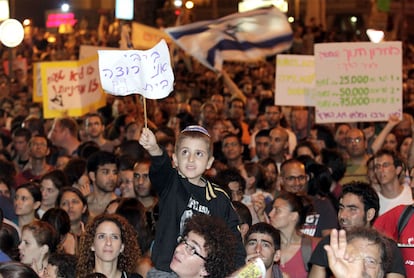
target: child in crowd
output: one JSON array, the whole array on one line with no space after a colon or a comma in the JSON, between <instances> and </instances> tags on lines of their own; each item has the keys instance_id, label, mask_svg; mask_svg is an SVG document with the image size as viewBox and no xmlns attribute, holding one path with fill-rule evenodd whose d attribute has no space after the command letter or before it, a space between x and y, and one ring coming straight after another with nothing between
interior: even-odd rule
<instances>
[{"instance_id":1,"label":"child in crowd","mask_svg":"<svg viewBox=\"0 0 414 278\"><path fill-rule=\"evenodd\" d=\"M154 133L145 127L142 133L139 143L150 153L152 162L149 174L152 185L159 195L160 212L154 244L152 251L152 258L155 268L149 272L159 276L163 272L171 272L170 264L177 242L177 238L183 233L186 220L196 214L206 214L222 218L237 236L238 240L236 263L238 267L244 265L245 253L238 228L239 220L226 193L220 188L202 177L205 170L210 168L213 162L211 138L206 129L200 126L189 126L180 132L175 147L173 157L174 169L166 152L158 145Z\"/></svg>"}]
</instances>

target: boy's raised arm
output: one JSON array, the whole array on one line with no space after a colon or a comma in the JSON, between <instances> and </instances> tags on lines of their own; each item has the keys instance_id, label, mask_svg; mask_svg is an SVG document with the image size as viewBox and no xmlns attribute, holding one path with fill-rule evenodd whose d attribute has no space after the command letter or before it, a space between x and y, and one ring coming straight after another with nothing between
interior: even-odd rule
<instances>
[{"instance_id":1,"label":"boy's raised arm","mask_svg":"<svg viewBox=\"0 0 414 278\"><path fill-rule=\"evenodd\" d=\"M159 146L157 142L156 138L153 132L148 128L143 128L141 136L139 142L143 147L143 148L147 150L151 156L158 156L162 155L163 151L162 150Z\"/></svg>"}]
</instances>

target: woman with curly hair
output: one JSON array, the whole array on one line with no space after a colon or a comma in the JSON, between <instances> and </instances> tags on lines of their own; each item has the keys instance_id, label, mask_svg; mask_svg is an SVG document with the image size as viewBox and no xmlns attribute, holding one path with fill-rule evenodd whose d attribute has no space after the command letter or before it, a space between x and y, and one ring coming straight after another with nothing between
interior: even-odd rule
<instances>
[{"instance_id":1,"label":"woman with curly hair","mask_svg":"<svg viewBox=\"0 0 414 278\"><path fill-rule=\"evenodd\" d=\"M183 235L178 238L178 244L175 250L173 258L169 267L180 277L214 277L218 278L227 276L236 270L234 259L237 243L237 239L222 219L202 214L191 217L186 224ZM148 278L157 276L146 275Z\"/></svg>"},{"instance_id":2,"label":"woman with curly hair","mask_svg":"<svg viewBox=\"0 0 414 278\"><path fill-rule=\"evenodd\" d=\"M95 217L86 227L86 232L82 235L80 245L78 265L77 273L77 277L82 278L93 272L99 272L104 274L109 278L137 278L142 276L135 273L136 262L141 254L137 240L137 235L133 227L121 216L114 214L102 214Z\"/></svg>"}]
</instances>

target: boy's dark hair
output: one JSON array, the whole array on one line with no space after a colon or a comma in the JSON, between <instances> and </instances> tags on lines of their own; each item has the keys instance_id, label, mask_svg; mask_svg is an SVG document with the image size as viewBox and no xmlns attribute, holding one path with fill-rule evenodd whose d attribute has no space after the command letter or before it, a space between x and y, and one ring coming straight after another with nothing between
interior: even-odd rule
<instances>
[{"instance_id":1,"label":"boy's dark hair","mask_svg":"<svg viewBox=\"0 0 414 278\"><path fill-rule=\"evenodd\" d=\"M257 133L255 136L255 141L257 138L264 137L270 138L270 129L263 129L258 132Z\"/></svg>"},{"instance_id":2,"label":"boy's dark hair","mask_svg":"<svg viewBox=\"0 0 414 278\"><path fill-rule=\"evenodd\" d=\"M379 211L380 207L379 198L377 193L373 187L369 183L357 181L353 181L353 182L343 185L342 192L340 199L347 194L353 194L359 197L364 205L364 209L365 213L370 209L375 209L375 214L373 218L370 222L373 223L378 216Z\"/></svg>"},{"instance_id":3,"label":"boy's dark hair","mask_svg":"<svg viewBox=\"0 0 414 278\"><path fill-rule=\"evenodd\" d=\"M184 231L183 236L187 236L191 232L201 236L205 240L204 248L208 254L205 261L205 268L208 274L206 277L227 277L228 275L236 270L235 262L234 260L236 251L237 241L236 237L224 221L223 219L203 214L198 214L189 219L186 224Z\"/></svg>"},{"instance_id":4,"label":"boy's dark hair","mask_svg":"<svg viewBox=\"0 0 414 278\"><path fill-rule=\"evenodd\" d=\"M106 164L116 164L116 156L112 153L105 151L99 151L94 153L88 158L87 163L87 172L96 172L99 166L102 166Z\"/></svg>"},{"instance_id":5,"label":"boy's dark hair","mask_svg":"<svg viewBox=\"0 0 414 278\"><path fill-rule=\"evenodd\" d=\"M133 171L135 163L137 162L134 158L127 154L126 154L119 156L117 159L117 167L119 171L124 171L128 170Z\"/></svg>"},{"instance_id":6,"label":"boy's dark hair","mask_svg":"<svg viewBox=\"0 0 414 278\"><path fill-rule=\"evenodd\" d=\"M250 228L245 236L245 242L247 243L249 236L254 233L266 234L272 237L275 250L280 250L280 232L270 224L263 222L259 222L250 227Z\"/></svg>"},{"instance_id":7,"label":"boy's dark hair","mask_svg":"<svg viewBox=\"0 0 414 278\"><path fill-rule=\"evenodd\" d=\"M240 171L236 168L227 168L229 169L225 169L218 172L214 179L214 182L222 187L230 197L231 195L231 191L227 185L231 182L237 182L240 184L240 188L244 193L246 186L246 182L242 175L241 177Z\"/></svg>"},{"instance_id":8,"label":"boy's dark hair","mask_svg":"<svg viewBox=\"0 0 414 278\"><path fill-rule=\"evenodd\" d=\"M373 159L377 159L378 158L386 155L392 157L393 161L393 165L396 167L404 167L402 158L398 154L398 153L392 150L386 149L380 149L374 156L375 158ZM374 166L375 168L375 165Z\"/></svg>"},{"instance_id":9,"label":"boy's dark hair","mask_svg":"<svg viewBox=\"0 0 414 278\"><path fill-rule=\"evenodd\" d=\"M15 137L24 137L26 141L26 142L30 142L29 141L31 137L31 132L28 128L18 127L13 132L12 136Z\"/></svg>"},{"instance_id":10,"label":"boy's dark hair","mask_svg":"<svg viewBox=\"0 0 414 278\"><path fill-rule=\"evenodd\" d=\"M75 278L76 276L77 257L74 255L63 253L55 253L50 255L48 259L48 263L57 267L57 271L56 275L57 277L66 278Z\"/></svg>"}]
</instances>

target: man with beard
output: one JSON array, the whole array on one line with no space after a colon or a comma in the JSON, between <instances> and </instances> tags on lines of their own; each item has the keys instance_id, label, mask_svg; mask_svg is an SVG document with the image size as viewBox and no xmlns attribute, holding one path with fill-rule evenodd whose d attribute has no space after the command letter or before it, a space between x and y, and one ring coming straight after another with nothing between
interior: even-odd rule
<instances>
[{"instance_id":1,"label":"man with beard","mask_svg":"<svg viewBox=\"0 0 414 278\"><path fill-rule=\"evenodd\" d=\"M362 182L355 182L344 185L341 198L340 199L338 217L341 228L348 232L355 228L364 227L369 228L377 217L379 210L379 198L377 193L369 184ZM325 245L329 245L330 237L328 236L320 241L313 253L310 260L312 267L308 277L311 278L321 278L328 277L331 275L328 264L327 254L324 248ZM387 278L391 277L395 278L400 277L405 277L405 270L401 254L395 243L390 240L389 246L392 254L392 263L385 271Z\"/></svg>"},{"instance_id":2,"label":"man with beard","mask_svg":"<svg viewBox=\"0 0 414 278\"><path fill-rule=\"evenodd\" d=\"M115 155L109 152L103 151L97 151L88 158L87 165L87 173L93 185L93 191L87 196L87 200L89 212L92 218L99 214L103 213L109 202L117 197L114 191L116 187L118 172Z\"/></svg>"},{"instance_id":3,"label":"man with beard","mask_svg":"<svg viewBox=\"0 0 414 278\"><path fill-rule=\"evenodd\" d=\"M261 222L252 226L247 233L245 239L245 247L247 256L246 259L248 261L253 260L258 257L262 259L265 265L266 269L266 274L265 278L276 278L287 277L283 275L277 263L280 259L280 235L279 231L269 224Z\"/></svg>"}]
</instances>

